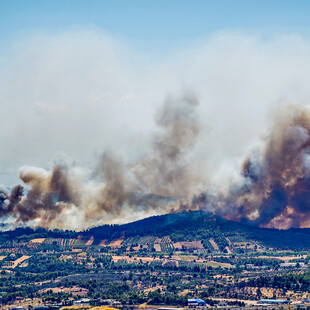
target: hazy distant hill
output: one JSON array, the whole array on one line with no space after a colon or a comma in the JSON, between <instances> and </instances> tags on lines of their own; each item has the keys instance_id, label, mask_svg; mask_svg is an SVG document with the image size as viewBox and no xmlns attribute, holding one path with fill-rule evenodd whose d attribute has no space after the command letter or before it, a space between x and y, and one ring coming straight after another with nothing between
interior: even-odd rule
<instances>
[{"instance_id":1,"label":"hazy distant hill","mask_svg":"<svg viewBox=\"0 0 310 310\"><path fill-rule=\"evenodd\" d=\"M107 246L114 240L119 239L123 240L121 246L131 246L140 244L144 244L150 247L157 242L168 244L167 250L173 250L173 245L178 242L187 242L200 241L204 248L213 251L226 251L239 252L250 247L253 249L273 248L287 250L310 250L310 229L295 229L283 230L260 228L227 220L203 211L192 211L155 216L134 222L122 225L105 225L93 228L83 232L64 231L56 230L50 231L40 228L34 230L30 228L19 228L13 231L1 232L0 237L3 241L8 240L24 240L41 237L48 238L80 238L82 237L86 240L93 236L92 245L102 244L102 239Z\"/></svg>"}]
</instances>

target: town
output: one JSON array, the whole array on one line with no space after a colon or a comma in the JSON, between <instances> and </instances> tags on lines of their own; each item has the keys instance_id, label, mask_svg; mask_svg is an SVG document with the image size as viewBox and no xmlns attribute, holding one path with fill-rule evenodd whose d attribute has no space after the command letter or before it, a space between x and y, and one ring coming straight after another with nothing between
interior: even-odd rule
<instances>
[{"instance_id":1,"label":"town","mask_svg":"<svg viewBox=\"0 0 310 310\"><path fill-rule=\"evenodd\" d=\"M130 226L103 226L85 232L33 230L28 228L0 233L0 271L0 300L3 309L32 309L55 309L63 307L102 306L120 309L133 309L143 305L147 308L194 308L243 308L308 307L310 295L310 257L307 243L303 242L305 248L298 248L298 242L289 243L290 238L294 241L294 232L258 229L261 241L255 237L253 228L231 222L200 212L193 212L184 214L173 214L147 219L140 222L135 222ZM269 238L263 239L263 233L293 234L286 236L286 247L293 247L284 250L279 242L279 248L269 246ZM156 231L156 224L160 229L160 233L150 235L145 225ZM160 222L165 220L174 218L173 225L162 226ZM184 236L184 221L186 221L187 228ZM305 230L305 239L310 237ZM233 228L233 232L228 228L230 224ZM302 238L301 230L298 237Z\"/></svg>"}]
</instances>

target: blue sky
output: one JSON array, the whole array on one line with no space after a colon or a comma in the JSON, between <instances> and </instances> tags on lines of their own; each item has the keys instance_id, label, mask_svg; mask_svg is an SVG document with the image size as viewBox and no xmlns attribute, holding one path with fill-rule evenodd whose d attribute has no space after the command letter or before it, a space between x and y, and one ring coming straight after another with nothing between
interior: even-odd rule
<instances>
[{"instance_id":1,"label":"blue sky","mask_svg":"<svg viewBox=\"0 0 310 310\"><path fill-rule=\"evenodd\" d=\"M125 39L140 48L152 48L160 44L162 48L169 47L185 42L202 38L219 31L234 30L245 32L257 32L267 35L277 33L296 33L309 34L309 17L310 1L264 0L257 1L227 0L212 1L202 0L185 1L181 0L153 1L143 1L135 0L129 1L101 0L29 0L25 1L15 0L0 0L0 39L2 43L13 38L38 31L51 32L57 32L76 27L98 27L108 34Z\"/></svg>"},{"instance_id":2,"label":"blue sky","mask_svg":"<svg viewBox=\"0 0 310 310\"><path fill-rule=\"evenodd\" d=\"M154 112L169 94L179 94L183 88L192 88L201 102L199 109L212 150L206 144L199 152L206 155L216 170L226 158L241 157L252 142L259 140L266 126L266 112L273 103L282 98L291 98L299 102L310 102L310 50L309 23L310 1L262 0L258 1L224 0L211 1L193 0L140 1L136 0L0 0L0 95L1 113L5 116L0 123L0 184L15 184L18 179L18 170L20 166L29 165L50 168L57 153L63 153L86 166L92 163L94 153L103 149L117 149L125 159L140 156L141 145L148 144L155 129ZM86 119L88 120L85 129L80 123Z\"/></svg>"}]
</instances>

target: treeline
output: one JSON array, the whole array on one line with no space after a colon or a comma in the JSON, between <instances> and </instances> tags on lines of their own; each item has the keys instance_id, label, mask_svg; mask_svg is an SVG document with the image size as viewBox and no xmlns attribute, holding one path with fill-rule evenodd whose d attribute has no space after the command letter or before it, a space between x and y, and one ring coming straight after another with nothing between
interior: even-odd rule
<instances>
[{"instance_id":1,"label":"treeline","mask_svg":"<svg viewBox=\"0 0 310 310\"><path fill-rule=\"evenodd\" d=\"M56 273L59 275L63 276L75 273L84 273L90 271L85 265L77 263L78 262L72 263L72 262L59 259L59 257L55 255L37 255L28 259L28 267L22 267L23 273L39 274L52 273Z\"/></svg>"},{"instance_id":2,"label":"treeline","mask_svg":"<svg viewBox=\"0 0 310 310\"><path fill-rule=\"evenodd\" d=\"M0 232L0 242L2 243L10 241L21 242L27 242L33 239L40 238L76 238L78 237L78 233L74 231L66 230L47 230L43 228L39 227L35 228L26 227L24 228L17 228L13 230L5 231Z\"/></svg>"},{"instance_id":3,"label":"treeline","mask_svg":"<svg viewBox=\"0 0 310 310\"><path fill-rule=\"evenodd\" d=\"M107 225L95 227L83 233L95 236L95 243L103 239L111 240L122 236L127 237L139 236L141 237L149 235L153 236L162 237L169 235L172 241L186 241L201 240L204 244L205 248L209 248L208 239L213 238L223 252L228 244L226 237L236 238L244 242L252 240L260 243L267 247L271 247L276 249L293 250L310 250L310 229L295 229L283 230L263 228L252 226L250 222L246 221L241 223L230 221L203 211L191 211L189 212L183 212L151 217L131 223L123 225Z\"/></svg>"},{"instance_id":4,"label":"treeline","mask_svg":"<svg viewBox=\"0 0 310 310\"><path fill-rule=\"evenodd\" d=\"M6 242L10 241L25 242L35 238L76 238L82 235L87 239L94 235L95 239L93 245L98 245L102 239L112 240L122 236L126 238L137 236L150 236L163 237L169 235L172 241L185 241L202 240L206 249L210 248L209 239L213 238L223 252L228 245L226 237L239 240L243 242L252 240L265 246L277 249L292 250L310 250L310 229L296 229L282 230L262 228L251 226L250 222L239 223L226 220L203 211L190 211L150 217L142 220L122 225L105 225L93 228L80 233L67 230L66 231L56 230L49 231L42 228L33 229L31 228L18 228L14 230L0 233L0 242Z\"/></svg>"},{"instance_id":5,"label":"treeline","mask_svg":"<svg viewBox=\"0 0 310 310\"><path fill-rule=\"evenodd\" d=\"M215 256L211 259L214 261L222 263L228 263L233 264L246 265L250 264L258 267L262 266L279 267L280 263L280 261L276 259L266 258L248 257L244 257L235 255L231 255L232 256Z\"/></svg>"},{"instance_id":6,"label":"treeline","mask_svg":"<svg viewBox=\"0 0 310 310\"><path fill-rule=\"evenodd\" d=\"M309 292L310 290L310 271L305 273L295 273L278 276L271 277L267 277L261 276L255 279L252 279L244 284L248 286L259 287L269 287L281 289L286 290Z\"/></svg>"}]
</instances>

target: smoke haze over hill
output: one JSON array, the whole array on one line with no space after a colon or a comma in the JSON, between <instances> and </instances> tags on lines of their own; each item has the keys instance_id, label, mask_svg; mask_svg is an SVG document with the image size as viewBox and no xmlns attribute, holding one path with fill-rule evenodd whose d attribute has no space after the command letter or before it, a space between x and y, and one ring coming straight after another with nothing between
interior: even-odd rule
<instances>
[{"instance_id":1,"label":"smoke haze over hill","mask_svg":"<svg viewBox=\"0 0 310 310\"><path fill-rule=\"evenodd\" d=\"M95 31L74 31L56 35L40 35L18 42L12 47L0 76L0 95L4 106L0 144L1 150L0 167L3 172L19 170L20 185L14 186L18 181L13 177L1 181L4 185L0 195L0 218L9 225L29 224L53 228L84 228L104 223L126 222L153 214L166 213L182 209L204 209L229 219L248 222L258 226L286 228L310 226L309 190L310 186L310 114L308 104L310 97L308 83L310 76L309 40L298 36L283 36L266 40L238 34L217 34L198 44L196 48L176 53L169 63L151 62L123 44Z\"/></svg>"}]
</instances>

